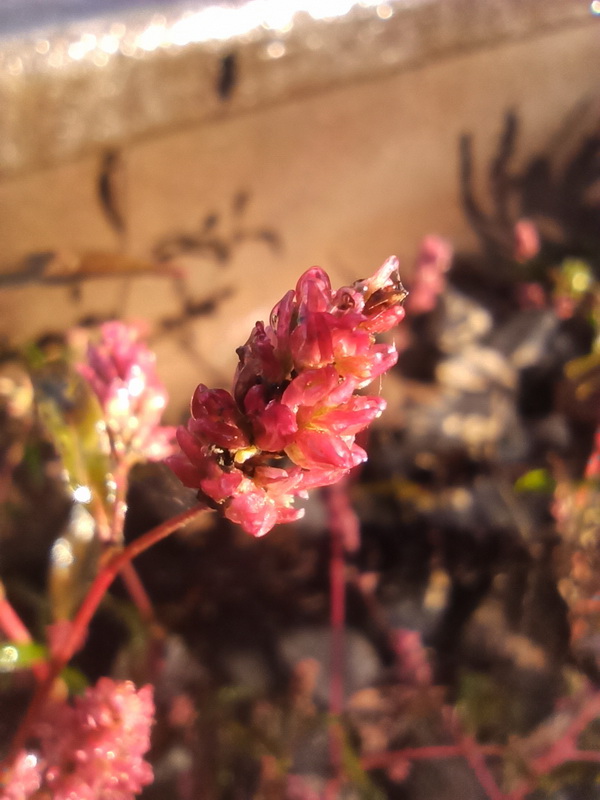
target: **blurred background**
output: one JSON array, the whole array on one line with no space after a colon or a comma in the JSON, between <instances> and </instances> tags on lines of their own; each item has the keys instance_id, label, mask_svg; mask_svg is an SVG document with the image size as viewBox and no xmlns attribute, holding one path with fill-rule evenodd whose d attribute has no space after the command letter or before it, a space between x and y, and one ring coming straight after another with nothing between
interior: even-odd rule
<instances>
[{"instance_id":1,"label":"blurred background","mask_svg":"<svg viewBox=\"0 0 600 800\"><path fill-rule=\"evenodd\" d=\"M533 153L547 152L560 161L598 108L599 18L593 3L559 0L399 0L392 2L257 0L233 3L65 3L1 3L0 8L0 234L0 332L16 342L91 318L142 317L152 322L161 369L177 409L184 408L191 385L200 380L228 383L235 349L304 268L319 263L343 283L368 273L393 252L401 256L403 276L410 272L419 241L428 232L448 237L456 249L473 249L477 242L460 197L460 136L471 136L474 186L487 213L490 197L489 169L509 111L519 121L511 169L517 172Z\"/></svg>"}]
</instances>

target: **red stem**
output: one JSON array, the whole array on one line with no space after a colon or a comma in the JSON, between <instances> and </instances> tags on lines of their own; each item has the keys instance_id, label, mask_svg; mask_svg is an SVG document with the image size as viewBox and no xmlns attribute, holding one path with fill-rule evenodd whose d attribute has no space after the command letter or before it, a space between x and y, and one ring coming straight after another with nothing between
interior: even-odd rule
<instances>
[{"instance_id":1,"label":"red stem","mask_svg":"<svg viewBox=\"0 0 600 800\"><path fill-rule=\"evenodd\" d=\"M177 515L149 531L109 558L97 575L72 622L69 633L60 647L53 655L48 665L48 673L44 681L39 684L24 718L15 736L7 762L9 765L27 741L32 725L43 707L52 689L54 682L83 640L90 622L106 592L121 569L137 556L152 546L189 522L207 509L203 506L196 506Z\"/></svg>"},{"instance_id":2,"label":"red stem","mask_svg":"<svg viewBox=\"0 0 600 800\"><path fill-rule=\"evenodd\" d=\"M4 588L0 583L0 628L7 638L18 643L30 643L32 640L30 633L6 597L4 592Z\"/></svg>"},{"instance_id":3,"label":"red stem","mask_svg":"<svg viewBox=\"0 0 600 800\"><path fill-rule=\"evenodd\" d=\"M122 567L120 576L144 623L151 626L156 620L153 606L151 600L134 566L130 562Z\"/></svg>"},{"instance_id":4,"label":"red stem","mask_svg":"<svg viewBox=\"0 0 600 800\"><path fill-rule=\"evenodd\" d=\"M361 758L361 765L365 770L369 770L389 767L399 760L410 761L463 757L465 756L464 749L461 745L454 744L452 745L436 745L408 748L365 756ZM506 751L503 747L495 745L484 745L480 747L482 754L500 756Z\"/></svg>"},{"instance_id":5,"label":"red stem","mask_svg":"<svg viewBox=\"0 0 600 800\"><path fill-rule=\"evenodd\" d=\"M114 475L114 479L116 486L114 505L114 510L110 533L110 539L112 543L120 546L123 542L125 517L127 508L126 499L129 465L126 459L121 456L113 444L113 457L118 465ZM149 625L155 623L155 615L152 602L136 570L132 564L128 563L121 569L121 578L143 621Z\"/></svg>"},{"instance_id":6,"label":"red stem","mask_svg":"<svg viewBox=\"0 0 600 800\"><path fill-rule=\"evenodd\" d=\"M6 598L3 585L0 582L0 630L12 641L22 644L27 644L32 642L31 634L20 618L7 598ZM39 663L34 663L31 668L33 673L38 681L43 681L47 674L47 665L41 662Z\"/></svg>"},{"instance_id":7,"label":"red stem","mask_svg":"<svg viewBox=\"0 0 600 800\"><path fill-rule=\"evenodd\" d=\"M506 797L497 784L495 779L486 762L483 750L476 740L467 736L463 736L460 745L463 755L474 773L481 786L490 800L506 800Z\"/></svg>"},{"instance_id":8,"label":"red stem","mask_svg":"<svg viewBox=\"0 0 600 800\"><path fill-rule=\"evenodd\" d=\"M552 771L564 763L581 761L590 762L600 762L600 754L596 751L577 749L577 739L592 721L600 716L600 692L596 691L583 700L579 710L562 736L551 744L546 751L536 758L529 761L528 768L532 774L531 778L525 780L509 793L508 800L521 800L534 790L537 778Z\"/></svg>"},{"instance_id":9,"label":"red stem","mask_svg":"<svg viewBox=\"0 0 600 800\"><path fill-rule=\"evenodd\" d=\"M446 726L453 737L463 756L471 768L489 800L506 800L506 796L499 787L485 759L486 752L483 746L478 743L476 739L464 733L454 709L444 708L442 713Z\"/></svg>"},{"instance_id":10,"label":"red stem","mask_svg":"<svg viewBox=\"0 0 600 800\"><path fill-rule=\"evenodd\" d=\"M344 699L344 645L345 609L345 559L343 533L339 524L339 518L336 514L336 507L339 503L339 497L336 498L338 487L331 487L329 491L330 495L330 522L331 550L329 570L330 576L330 623L331 627L330 704L330 715L339 717L343 711Z\"/></svg>"},{"instance_id":11,"label":"red stem","mask_svg":"<svg viewBox=\"0 0 600 800\"><path fill-rule=\"evenodd\" d=\"M355 541L357 537L358 521L349 501L347 489L347 478L328 488L326 493L329 516L328 520L329 524L331 545L329 571L330 579L330 622L331 638L329 711L331 716L329 741L330 759L333 770L333 780L328 783L326 790L326 797L337 797L337 788L342 776L343 746L339 720L344 708L344 640L346 611L345 600L346 585L345 574L345 552L347 543Z\"/></svg>"}]
</instances>

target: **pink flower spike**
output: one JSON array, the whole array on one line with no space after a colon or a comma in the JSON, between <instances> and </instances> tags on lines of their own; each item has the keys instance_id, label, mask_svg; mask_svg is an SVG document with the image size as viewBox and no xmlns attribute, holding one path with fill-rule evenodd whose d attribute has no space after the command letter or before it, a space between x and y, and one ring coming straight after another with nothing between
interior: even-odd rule
<instances>
[{"instance_id":1,"label":"pink flower spike","mask_svg":"<svg viewBox=\"0 0 600 800\"><path fill-rule=\"evenodd\" d=\"M406 294L398 277L398 260L393 256L372 277L333 292L327 273L317 267L308 270L273 309L268 327L258 321L245 345L238 349L239 362L234 379L233 394L198 386L192 404L192 416L186 428L180 428L177 435L183 454L167 461L186 486L196 488L200 499L222 510L223 515L255 536L262 536L276 524L301 518L302 510L293 507L295 497L304 497L308 489L333 484L366 459L366 453L354 440L382 411L386 404L381 398L356 396L355 392L396 364L397 354L394 345L375 343L374 332L388 330L405 315L401 304Z\"/></svg>"}]
</instances>

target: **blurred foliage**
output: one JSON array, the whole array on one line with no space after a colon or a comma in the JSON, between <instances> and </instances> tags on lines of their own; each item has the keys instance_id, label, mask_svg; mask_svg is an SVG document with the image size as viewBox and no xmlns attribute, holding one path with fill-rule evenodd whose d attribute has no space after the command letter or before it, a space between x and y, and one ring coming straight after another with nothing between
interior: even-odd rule
<instances>
[{"instance_id":1,"label":"blurred foliage","mask_svg":"<svg viewBox=\"0 0 600 800\"><path fill-rule=\"evenodd\" d=\"M67 361L52 360L36 369L33 376L38 413L60 456L70 488L74 491L80 487L89 487L97 501L102 504L106 517L111 515L114 490L110 485L112 466L110 459L110 445L100 404L88 384Z\"/></svg>"}]
</instances>

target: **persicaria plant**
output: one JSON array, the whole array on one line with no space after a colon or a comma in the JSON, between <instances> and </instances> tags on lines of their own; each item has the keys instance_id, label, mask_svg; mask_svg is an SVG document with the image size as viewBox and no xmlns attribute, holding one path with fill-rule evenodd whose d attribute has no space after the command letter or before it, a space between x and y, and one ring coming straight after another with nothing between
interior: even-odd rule
<instances>
[{"instance_id":1,"label":"persicaria plant","mask_svg":"<svg viewBox=\"0 0 600 800\"><path fill-rule=\"evenodd\" d=\"M264 536L274 525L299 519L304 511L294 504L311 489L334 484L367 458L355 439L385 408L383 398L358 393L397 362L395 345L376 342L376 334L388 331L403 319L406 293L399 278L397 258L389 258L373 276L335 291L323 269L310 268L274 308L268 324L257 322L246 343L238 349L239 360L231 392L199 385L192 396L190 422L175 433L181 450L175 454L174 430L160 425L167 394L156 373L154 358L135 328L115 321L102 326L100 340L89 346L86 359L66 380L76 394L86 397L82 413L48 395L40 403L42 417L55 436L72 502L69 530L53 548L54 570L65 588L76 565L77 547L94 536L104 549L93 580L71 614L61 611L48 630L48 650L35 650L30 662L37 687L2 767L2 799L51 798L61 800L129 800L152 780L152 769L144 757L149 747L153 710L152 689L105 678L71 701L57 690L65 681L63 670L85 640L88 626L113 579L120 574L142 613L149 604L132 564L133 558L207 509L216 510L254 536ZM123 547L126 487L129 470L136 461L164 459L186 487L197 489L199 503ZM4 596L0 604L0 626L18 653L32 643L30 634Z\"/></svg>"}]
</instances>

